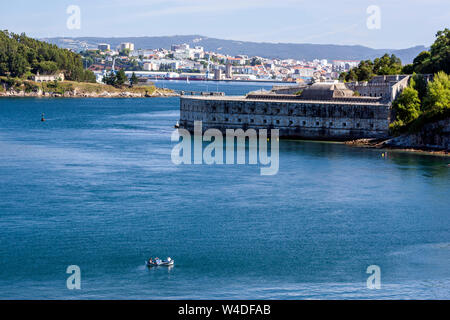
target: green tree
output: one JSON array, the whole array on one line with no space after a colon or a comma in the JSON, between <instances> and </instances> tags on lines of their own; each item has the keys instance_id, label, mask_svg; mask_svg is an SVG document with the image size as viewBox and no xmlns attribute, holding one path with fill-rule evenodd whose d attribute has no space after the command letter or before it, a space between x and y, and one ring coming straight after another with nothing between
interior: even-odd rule
<instances>
[{"instance_id":1,"label":"green tree","mask_svg":"<svg viewBox=\"0 0 450 320\"><path fill-rule=\"evenodd\" d=\"M401 73L404 74L410 74L414 73L414 68L413 64L407 64L402 67Z\"/></svg>"},{"instance_id":2,"label":"green tree","mask_svg":"<svg viewBox=\"0 0 450 320\"><path fill-rule=\"evenodd\" d=\"M38 65L37 71L44 74L51 74L55 73L58 69L58 66L56 62L52 61L41 61L43 62L39 62Z\"/></svg>"},{"instance_id":3,"label":"green tree","mask_svg":"<svg viewBox=\"0 0 450 320\"><path fill-rule=\"evenodd\" d=\"M401 60L393 54L390 57L388 54L384 54L381 58L377 58L374 60L373 67L373 73L377 74L378 75L390 75L397 74L401 73L402 67Z\"/></svg>"},{"instance_id":4,"label":"green tree","mask_svg":"<svg viewBox=\"0 0 450 320\"><path fill-rule=\"evenodd\" d=\"M373 62L369 60L365 60L367 61L361 61L358 66L354 71L356 73L358 82L359 81L367 81L371 79L374 75L373 66Z\"/></svg>"},{"instance_id":5,"label":"green tree","mask_svg":"<svg viewBox=\"0 0 450 320\"><path fill-rule=\"evenodd\" d=\"M95 83L96 81L96 75L90 70L86 70L84 71L83 80L84 82L88 82Z\"/></svg>"},{"instance_id":6,"label":"green tree","mask_svg":"<svg viewBox=\"0 0 450 320\"><path fill-rule=\"evenodd\" d=\"M345 75L345 78L344 76L346 82L356 81L358 80L358 76L355 71L356 70L352 69Z\"/></svg>"},{"instance_id":7,"label":"green tree","mask_svg":"<svg viewBox=\"0 0 450 320\"><path fill-rule=\"evenodd\" d=\"M20 77L27 71L28 63L26 59L22 56L22 55L18 54L10 57L9 69L10 75L14 76L15 77Z\"/></svg>"},{"instance_id":8,"label":"green tree","mask_svg":"<svg viewBox=\"0 0 450 320\"><path fill-rule=\"evenodd\" d=\"M424 76L420 74L416 74L414 73L411 78L410 81L409 86L413 88L418 91L418 96L421 101L423 101L423 99L427 93L427 88L428 84Z\"/></svg>"},{"instance_id":9,"label":"green tree","mask_svg":"<svg viewBox=\"0 0 450 320\"><path fill-rule=\"evenodd\" d=\"M131 78L130 77L130 82L131 86L133 86L138 83L138 78L134 72L133 71Z\"/></svg>"},{"instance_id":10,"label":"green tree","mask_svg":"<svg viewBox=\"0 0 450 320\"><path fill-rule=\"evenodd\" d=\"M128 79L123 69L120 69L118 73L116 75L116 85L119 86L123 85Z\"/></svg>"},{"instance_id":11,"label":"green tree","mask_svg":"<svg viewBox=\"0 0 450 320\"><path fill-rule=\"evenodd\" d=\"M448 74L450 74L450 29L446 28L443 30L437 32L435 42L431 46L430 52L431 56L430 58L431 62L431 67L434 72L443 71Z\"/></svg>"},{"instance_id":12,"label":"green tree","mask_svg":"<svg viewBox=\"0 0 450 320\"><path fill-rule=\"evenodd\" d=\"M430 51L424 51L420 53L413 61L414 72L419 73L436 73L440 71L444 71L445 73L450 74L450 31L447 27L446 29L437 32L435 42L431 46Z\"/></svg>"},{"instance_id":13,"label":"green tree","mask_svg":"<svg viewBox=\"0 0 450 320\"><path fill-rule=\"evenodd\" d=\"M427 94L424 99L424 103L423 110L431 112L436 113L450 108L450 76L445 73L441 71L434 75L434 79L428 85L428 89Z\"/></svg>"},{"instance_id":14,"label":"green tree","mask_svg":"<svg viewBox=\"0 0 450 320\"><path fill-rule=\"evenodd\" d=\"M402 123L406 125L419 117L420 113L420 107L421 105L417 90L410 87L406 87L403 91L397 98L394 102L392 107L396 115L396 119L401 121Z\"/></svg>"},{"instance_id":15,"label":"green tree","mask_svg":"<svg viewBox=\"0 0 450 320\"><path fill-rule=\"evenodd\" d=\"M431 70L427 70L430 68L430 63L431 53L428 51L422 51L413 61L413 68L414 72L419 73L427 73Z\"/></svg>"},{"instance_id":16,"label":"green tree","mask_svg":"<svg viewBox=\"0 0 450 320\"><path fill-rule=\"evenodd\" d=\"M105 75L102 80L105 84L110 85L116 85L116 76L112 70L110 73Z\"/></svg>"}]
</instances>

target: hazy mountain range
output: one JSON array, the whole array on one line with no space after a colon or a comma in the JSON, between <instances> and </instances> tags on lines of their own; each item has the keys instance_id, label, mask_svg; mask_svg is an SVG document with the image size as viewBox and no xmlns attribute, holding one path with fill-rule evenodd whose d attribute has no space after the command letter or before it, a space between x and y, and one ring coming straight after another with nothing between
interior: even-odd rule
<instances>
[{"instance_id":1,"label":"hazy mountain range","mask_svg":"<svg viewBox=\"0 0 450 320\"><path fill-rule=\"evenodd\" d=\"M177 36L139 37L85 37L67 38L61 37L40 39L48 42L53 43L61 47L80 50L86 47L91 49L96 48L99 43L109 43L113 49L123 42L131 42L135 44L135 49L147 49L164 48L169 49L172 44L188 43L192 46L203 46L206 51L212 51L224 54L233 55L244 54L250 56L260 56L268 58L279 58L284 59L291 58L299 60L327 59L330 60L358 60L373 59L381 56L386 53L394 54L400 58L404 64L411 63L418 53L428 49L424 46L419 46L403 49L375 49L358 45L335 45L284 43L253 42L245 41L228 40L213 38L197 35L187 35Z\"/></svg>"}]
</instances>

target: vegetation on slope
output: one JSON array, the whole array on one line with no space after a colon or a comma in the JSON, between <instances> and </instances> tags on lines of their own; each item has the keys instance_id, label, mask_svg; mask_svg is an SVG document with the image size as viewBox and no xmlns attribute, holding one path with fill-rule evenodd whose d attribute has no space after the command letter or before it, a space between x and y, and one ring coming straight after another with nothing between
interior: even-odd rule
<instances>
[{"instance_id":1,"label":"vegetation on slope","mask_svg":"<svg viewBox=\"0 0 450 320\"><path fill-rule=\"evenodd\" d=\"M55 45L33 39L28 37L23 33L19 35L5 31L0 31L0 76L7 76L28 79L39 72L41 74L53 74L57 72L63 72L66 79L68 80L84 82L96 82L95 76L90 70L84 70L81 57L80 55L66 49L59 48Z\"/></svg>"},{"instance_id":2,"label":"vegetation on slope","mask_svg":"<svg viewBox=\"0 0 450 320\"><path fill-rule=\"evenodd\" d=\"M85 82L67 81L37 82L25 79L0 76L0 92L4 92L5 89L14 91L17 93L21 92L28 93L38 93L40 90L43 94L47 93L52 94L63 95L67 93L74 94L75 92L79 95L90 94L101 94L106 92L111 94L125 92L151 95L158 89L153 85L127 87L117 87L96 83ZM166 90L158 90L161 92Z\"/></svg>"},{"instance_id":3,"label":"vegetation on slope","mask_svg":"<svg viewBox=\"0 0 450 320\"><path fill-rule=\"evenodd\" d=\"M434 75L433 80L427 83L423 76L414 74L410 81L409 85L397 98L393 103L393 108L395 115L395 120L390 126L392 134L400 134L408 131L412 132L420 130L425 123L442 119L450 116L450 76L442 71L440 71ZM426 88L424 95L422 92L424 87Z\"/></svg>"},{"instance_id":4,"label":"vegetation on slope","mask_svg":"<svg viewBox=\"0 0 450 320\"><path fill-rule=\"evenodd\" d=\"M414 73L407 88L401 93L393 103L393 109L396 116L395 120L390 126L392 133L397 134L408 131L412 132L420 130L425 123L450 117L450 30L446 28L445 30L437 32L435 41L431 47L430 53L426 51L419 54L414 60L414 64L405 66L402 70L418 72ZM427 83L426 78L418 73L434 73L433 80Z\"/></svg>"}]
</instances>

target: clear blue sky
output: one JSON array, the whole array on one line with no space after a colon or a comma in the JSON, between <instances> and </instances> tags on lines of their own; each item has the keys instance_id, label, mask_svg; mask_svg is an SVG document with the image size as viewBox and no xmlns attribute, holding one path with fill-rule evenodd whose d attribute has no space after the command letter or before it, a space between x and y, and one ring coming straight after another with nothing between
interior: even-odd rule
<instances>
[{"instance_id":1,"label":"clear blue sky","mask_svg":"<svg viewBox=\"0 0 450 320\"><path fill-rule=\"evenodd\" d=\"M149 36L195 34L220 38L251 41L342 44L360 44L375 48L404 48L416 45L429 45L433 42L436 31L450 26L450 0L338 0L229 0L223 1L207 0L56 0L36 1L16 0L12 1L2 1L0 13L0 28L19 33L24 32L33 37L78 36ZM81 29L72 31L65 26L69 16L66 12L68 5L78 5L81 11ZM381 29L367 29L366 22L369 15L366 11L370 5L378 5L381 13Z\"/></svg>"}]
</instances>

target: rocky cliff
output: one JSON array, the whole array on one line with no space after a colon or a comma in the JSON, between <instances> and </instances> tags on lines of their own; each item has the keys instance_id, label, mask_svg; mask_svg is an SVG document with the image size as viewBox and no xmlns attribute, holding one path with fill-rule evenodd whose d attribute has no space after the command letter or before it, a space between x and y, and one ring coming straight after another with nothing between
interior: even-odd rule
<instances>
[{"instance_id":1,"label":"rocky cliff","mask_svg":"<svg viewBox=\"0 0 450 320\"><path fill-rule=\"evenodd\" d=\"M446 118L446 119L426 124L423 127L419 132L415 133L405 134L388 140L384 142L384 146L403 148L425 149L442 150L450 151L450 118Z\"/></svg>"}]
</instances>

